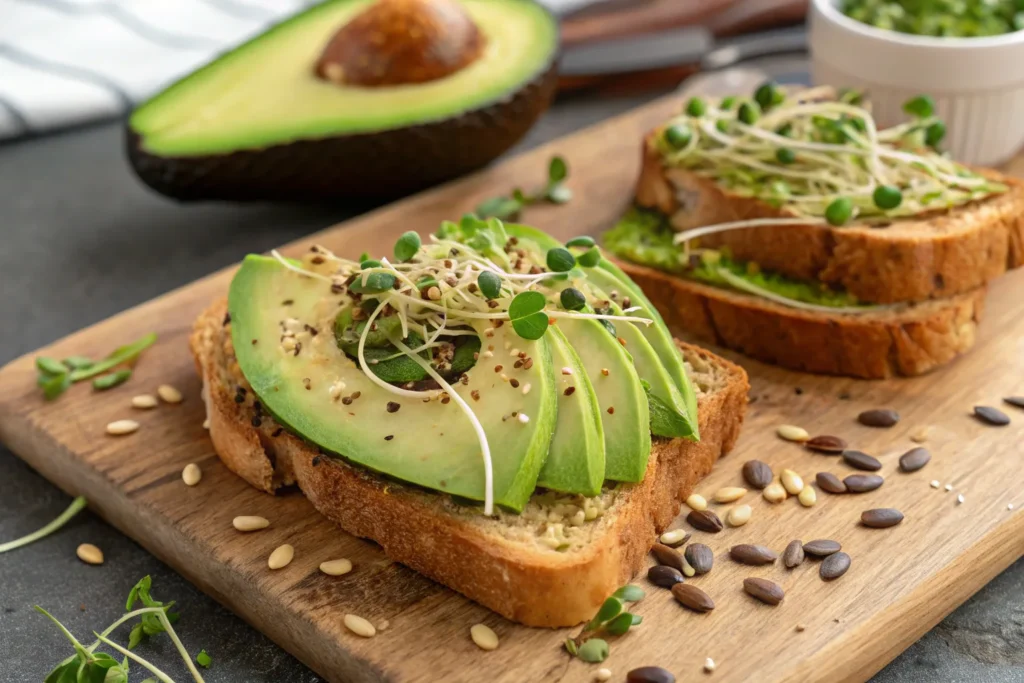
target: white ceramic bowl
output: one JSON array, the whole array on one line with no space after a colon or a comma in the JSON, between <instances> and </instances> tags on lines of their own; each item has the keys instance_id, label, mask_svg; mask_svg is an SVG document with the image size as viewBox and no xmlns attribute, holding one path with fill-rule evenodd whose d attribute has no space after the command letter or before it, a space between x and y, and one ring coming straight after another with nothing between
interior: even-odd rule
<instances>
[{"instance_id":1,"label":"white ceramic bowl","mask_svg":"<svg viewBox=\"0 0 1024 683\"><path fill-rule=\"evenodd\" d=\"M876 120L885 127L907 120L901 109L905 101L919 94L930 94L936 102L938 115L946 122L947 133L944 145L955 159L966 163L991 166L1007 161L1024 145L1024 31L990 37L972 38L944 38L910 35L876 28L847 17L838 10L838 0L812 0L809 41L812 58L812 78L815 84L864 89L868 92Z\"/></svg>"}]
</instances>

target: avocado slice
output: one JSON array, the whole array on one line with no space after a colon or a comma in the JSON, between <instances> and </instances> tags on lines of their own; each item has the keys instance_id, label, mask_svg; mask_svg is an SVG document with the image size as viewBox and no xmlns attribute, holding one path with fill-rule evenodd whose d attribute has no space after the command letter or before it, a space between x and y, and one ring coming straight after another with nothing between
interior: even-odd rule
<instances>
[{"instance_id":1,"label":"avocado slice","mask_svg":"<svg viewBox=\"0 0 1024 683\"><path fill-rule=\"evenodd\" d=\"M466 416L455 403L398 396L370 381L336 345L334 335L300 332L302 344L296 352L282 345L282 328L329 330L339 312L328 281L297 275L272 258L249 255L233 279L229 294L233 344L241 371L262 403L282 424L329 453L398 479L473 500L485 499L485 478L480 443ZM479 362L466 373L467 384L455 383L454 390L473 410L492 448L494 502L519 512L532 494L549 447L557 412L549 338L531 341L519 338L508 324L497 328L482 319L473 326L494 350L513 344L533 360L529 367L505 368L503 374L533 388L528 394L512 387L495 372L493 362ZM330 388L344 382L345 401L332 400ZM525 419L510 419L513 412Z\"/></svg>"},{"instance_id":2,"label":"avocado slice","mask_svg":"<svg viewBox=\"0 0 1024 683\"><path fill-rule=\"evenodd\" d=\"M557 77L555 69L559 38L557 20L537 3L520 0L419 0L409 4L428 17L450 18L452 7L465 13L483 42L464 60L422 82L420 65L384 59L406 48L421 50L422 62L462 47L457 30L430 36L434 42L420 45L413 31L385 33L387 54L351 55L354 64L377 60L394 70L396 78L352 82L332 80L322 64L332 53L354 44L345 31L388 2L373 5L365 0L329 0L301 13L211 62L138 106L127 123L127 149L132 166L141 179L157 191L179 199L316 199L391 197L409 193L477 169L506 151L528 130L553 99Z\"/></svg>"},{"instance_id":3,"label":"avocado slice","mask_svg":"<svg viewBox=\"0 0 1024 683\"><path fill-rule=\"evenodd\" d=\"M539 476L538 485L554 490L591 496L600 493L605 473L605 448L603 426L597 397L581 360L569 341L557 325L549 328L558 409L555 430L546 461ZM562 367L571 368L572 375L561 374Z\"/></svg>"}]
</instances>

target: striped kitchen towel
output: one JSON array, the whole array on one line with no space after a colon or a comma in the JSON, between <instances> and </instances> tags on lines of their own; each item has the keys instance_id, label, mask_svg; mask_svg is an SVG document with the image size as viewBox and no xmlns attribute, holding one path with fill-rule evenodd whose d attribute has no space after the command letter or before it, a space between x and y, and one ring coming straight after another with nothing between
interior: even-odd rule
<instances>
[{"instance_id":1,"label":"striped kitchen towel","mask_svg":"<svg viewBox=\"0 0 1024 683\"><path fill-rule=\"evenodd\" d=\"M314 4L317 0L0 0L0 140L42 133L84 123L119 117L162 87L297 11ZM559 15L590 3L595 0L541 0Z\"/></svg>"}]
</instances>

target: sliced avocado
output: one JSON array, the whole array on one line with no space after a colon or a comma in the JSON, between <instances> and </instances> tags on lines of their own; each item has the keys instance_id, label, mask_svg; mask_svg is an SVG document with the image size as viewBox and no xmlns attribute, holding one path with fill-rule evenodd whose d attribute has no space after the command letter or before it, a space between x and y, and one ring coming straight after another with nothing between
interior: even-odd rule
<instances>
[{"instance_id":1,"label":"sliced avocado","mask_svg":"<svg viewBox=\"0 0 1024 683\"><path fill-rule=\"evenodd\" d=\"M412 399L392 393L373 382L338 348L333 335L305 333L303 325L329 330L338 314L328 281L296 275L271 257L248 256L232 282L229 294L232 340L240 368L266 409L285 426L327 452L397 479L474 500L485 499L485 476L480 443L465 414L454 401ZM513 343L534 361L501 373L533 388L526 394L507 383L490 363L479 363L465 374L467 384L457 382L452 388L473 410L492 448L494 501L519 512L532 494L549 447L558 408L554 390L550 343L546 336L537 341L523 340L507 325L495 328L482 319L476 332L497 350ZM282 325L295 329L300 346L293 348L282 345ZM343 400L333 400L331 391L344 382Z\"/></svg>"},{"instance_id":2,"label":"sliced avocado","mask_svg":"<svg viewBox=\"0 0 1024 683\"><path fill-rule=\"evenodd\" d=\"M398 196L467 173L491 161L514 144L548 106L555 92L558 21L537 3L518 0L419 0L406 3L329 0L302 12L188 75L139 106L128 120L127 144L130 161L141 179L159 192L181 199L290 199ZM459 50L467 57L440 71L427 68ZM359 69L380 69L385 77L368 81L354 78ZM417 12L407 21L388 21L395 12ZM466 23L480 39L465 45Z\"/></svg>"},{"instance_id":3,"label":"sliced avocado","mask_svg":"<svg viewBox=\"0 0 1024 683\"><path fill-rule=\"evenodd\" d=\"M547 459L538 479L538 485L554 490L591 496L600 493L605 471L605 448L602 421L597 397L581 360L557 325L548 329L551 341L555 391L558 404L557 420ZM572 369L572 375L564 375L559 370L564 367Z\"/></svg>"}]
</instances>

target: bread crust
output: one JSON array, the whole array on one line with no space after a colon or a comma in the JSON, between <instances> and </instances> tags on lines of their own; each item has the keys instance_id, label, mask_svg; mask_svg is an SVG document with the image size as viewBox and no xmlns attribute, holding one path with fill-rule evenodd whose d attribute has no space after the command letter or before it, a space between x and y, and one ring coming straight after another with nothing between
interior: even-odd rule
<instances>
[{"instance_id":1,"label":"bread crust","mask_svg":"<svg viewBox=\"0 0 1024 683\"><path fill-rule=\"evenodd\" d=\"M740 352L757 359L795 370L870 379L920 375L952 360L972 348L983 311L985 287L950 298L923 302L899 310L855 315L812 312L792 308L757 297L697 282L620 260L619 265L645 291L671 328Z\"/></svg>"},{"instance_id":2,"label":"bread crust","mask_svg":"<svg viewBox=\"0 0 1024 683\"><path fill-rule=\"evenodd\" d=\"M1009 186L1008 192L948 210L897 221L885 228L850 225L839 229L820 225L767 226L700 237L700 245L715 248L728 247L737 259L757 262L761 267L799 279L819 281L847 290L864 302L893 303L945 298L974 291L1008 270L1024 265L1024 182L987 170L985 174ZM738 196L711 180L681 169L665 167L655 146L653 131L643 142L641 172L635 195L638 205L663 212L677 230L752 218L792 216L791 212L754 198Z\"/></svg>"},{"instance_id":3,"label":"bread crust","mask_svg":"<svg viewBox=\"0 0 1024 683\"><path fill-rule=\"evenodd\" d=\"M699 411L700 442L655 438L644 481L623 486L612 509L592 524L601 525L599 538L579 549L561 552L492 535L467 512L455 513L447 497L392 481L327 455L264 418L258 427L252 424L251 396L236 404L231 384L233 356L222 351L231 344L225 326L226 300L213 303L196 321L190 344L197 367L208 386L209 426L215 450L227 466L255 487L271 493L294 473L294 479L316 509L350 533L377 541L387 556L453 589L508 618L530 626L551 627L573 626L592 617L604 599L639 572L657 535L678 513L680 504L718 458L734 446L743 420L749 386L744 370L696 346L679 343L680 349L690 360L715 369L721 387L700 397ZM272 464L273 474L268 478L266 464Z\"/></svg>"}]
</instances>

